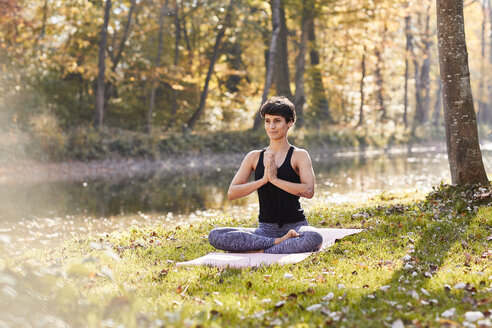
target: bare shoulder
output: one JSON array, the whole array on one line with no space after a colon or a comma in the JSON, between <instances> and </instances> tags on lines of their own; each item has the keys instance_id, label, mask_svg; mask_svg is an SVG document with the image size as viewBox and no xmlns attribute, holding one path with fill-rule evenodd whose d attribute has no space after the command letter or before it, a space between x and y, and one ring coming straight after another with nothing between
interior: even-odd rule
<instances>
[{"instance_id":1,"label":"bare shoulder","mask_svg":"<svg viewBox=\"0 0 492 328\"><path fill-rule=\"evenodd\" d=\"M246 159L251 160L258 159L260 154L262 150L254 150L250 151L245 157L245 161Z\"/></svg>"},{"instance_id":2,"label":"bare shoulder","mask_svg":"<svg viewBox=\"0 0 492 328\"><path fill-rule=\"evenodd\" d=\"M253 150L248 153L243 160L243 165L245 165L249 166L254 169L259 158L260 154L262 150Z\"/></svg>"},{"instance_id":3,"label":"bare shoulder","mask_svg":"<svg viewBox=\"0 0 492 328\"><path fill-rule=\"evenodd\" d=\"M304 161L306 160L310 162L311 160L309 154L305 149L294 147L293 156L294 160Z\"/></svg>"}]
</instances>

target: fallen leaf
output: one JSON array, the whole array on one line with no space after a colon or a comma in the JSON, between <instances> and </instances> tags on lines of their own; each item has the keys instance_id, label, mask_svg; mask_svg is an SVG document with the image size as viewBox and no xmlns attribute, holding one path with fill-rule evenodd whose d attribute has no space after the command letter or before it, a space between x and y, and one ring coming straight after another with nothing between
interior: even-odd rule
<instances>
[{"instance_id":1,"label":"fallen leaf","mask_svg":"<svg viewBox=\"0 0 492 328\"><path fill-rule=\"evenodd\" d=\"M478 311L469 311L465 313L465 320L469 322L474 322L476 321L484 318L484 314L482 312Z\"/></svg>"},{"instance_id":2,"label":"fallen leaf","mask_svg":"<svg viewBox=\"0 0 492 328\"><path fill-rule=\"evenodd\" d=\"M454 287L454 289L465 289L466 285L465 283L461 282L462 283L457 283Z\"/></svg>"},{"instance_id":3,"label":"fallen leaf","mask_svg":"<svg viewBox=\"0 0 492 328\"><path fill-rule=\"evenodd\" d=\"M483 299L478 301L477 305L483 305L491 303L492 301L490 298L485 298Z\"/></svg>"},{"instance_id":4,"label":"fallen leaf","mask_svg":"<svg viewBox=\"0 0 492 328\"><path fill-rule=\"evenodd\" d=\"M298 296L296 295L298 294L292 293L288 295L287 299L291 301L296 301Z\"/></svg>"},{"instance_id":5,"label":"fallen leaf","mask_svg":"<svg viewBox=\"0 0 492 328\"><path fill-rule=\"evenodd\" d=\"M439 323L444 324L456 326L460 325L458 323L458 322L453 321L448 319L441 319L440 318Z\"/></svg>"},{"instance_id":6,"label":"fallen leaf","mask_svg":"<svg viewBox=\"0 0 492 328\"><path fill-rule=\"evenodd\" d=\"M384 285L386 286L381 286L379 289L384 292L387 292L390 288L392 286L388 285Z\"/></svg>"},{"instance_id":7,"label":"fallen leaf","mask_svg":"<svg viewBox=\"0 0 492 328\"><path fill-rule=\"evenodd\" d=\"M320 310L322 306L321 304L314 304L312 305L307 307L306 309L308 312L312 312Z\"/></svg>"},{"instance_id":8,"label":"fallen leaf","mask_svg":"<svg viewBox=\"0 0 492 328\"><path fill-rule=\"evenodd\" d=\"M109 267L105 266L104 265L101 269L100 273L104 276L111 280L114 280L113 272L112 271Z\"/></svg>"},{"instance_id":9,"label":"fallen leaf","mask_svg":"<svg viewBox=\"0 0 492 328\"><path fill-rule=\"evenodd\" d=\"M403 320L397 319L399 320L394 321L391 326L391 328L403 328L405 327L402 321Z\"/></svg>"},{"instance_id":10,"label":"fallen leaf","mask_svg":"<svg viewBox=\"0 0 492 328\"><path fill-rule=\"evenodd\" d=\"M286 301L282 300L283 301L280 301L275 304L275 308L280 308L286 304Z\"/></svg>"},{"instance_id":11,"label":"fallen leaf","mask_svg":"<svg viewBox=\"0 0 492 328\"><path fill-rule=\"evenodd\" d=\"M211 316L215 318L217 317L221 317L222 315L223 314L216 310L211 310L210 312Z\"/></svg>"},{"instance_id":12,"label":"fallen leaf","mask_svg":"<svg viewBox=\"0 0 492 328\"><path fill-rule=\"evenodd\" d=\"M329 293L321 299L324 301L329 301L333 299L334 298L334 294L335 293L331 292Z\"/></svg>"},{"instance_id":13,"label":"fallen leaf","mask_svg":"<svg viewBox=\"0 0 492 328\"><path fill-rule=\"evenodd\" d=\"M445 311L441 314L441 317L446 318L450 318L456 315L456 310L455 308L451 308Z\"/></svg>"}]
</instances>

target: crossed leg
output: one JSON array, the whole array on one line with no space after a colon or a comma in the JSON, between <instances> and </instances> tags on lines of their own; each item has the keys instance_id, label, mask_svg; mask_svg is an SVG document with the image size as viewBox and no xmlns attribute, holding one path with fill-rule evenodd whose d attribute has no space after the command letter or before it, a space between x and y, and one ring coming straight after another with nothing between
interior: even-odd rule
<instances>
[{"instance_id":1,"label":"crossed leg","mask_svg":"<svg viewBox=\"0 0 492 328\"><path fill-rule=\"evenodd\" d=\"M273 236L263 229L226 227L213 229L209 234L209 241L211 245L218 249L231 252L259 252L283 254L310 252L319 250L322 244L322 236L317 232L315 228L307 226L296 227L297 231L293 229L288 230L287 232L278 230L284 234L278 237Z\"/></svg>"}]
</instances>

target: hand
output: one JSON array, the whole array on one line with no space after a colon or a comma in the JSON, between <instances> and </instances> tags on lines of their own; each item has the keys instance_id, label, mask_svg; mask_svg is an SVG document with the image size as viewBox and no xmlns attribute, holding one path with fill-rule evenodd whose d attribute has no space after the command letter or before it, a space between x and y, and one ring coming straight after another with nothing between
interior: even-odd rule
<instances>
[{"instance_id":1,"label":"hand","mask_svg":"<svg viewBox=\"0 0 492 328\"><path fill-rule=\"evenodd\" d=\"M277 178L277 169L275 161L275 156L273 152L269 151L265 152L265 175L267 176L267 180L271 182L275 179Z\"/></svg>"}]
</instances>

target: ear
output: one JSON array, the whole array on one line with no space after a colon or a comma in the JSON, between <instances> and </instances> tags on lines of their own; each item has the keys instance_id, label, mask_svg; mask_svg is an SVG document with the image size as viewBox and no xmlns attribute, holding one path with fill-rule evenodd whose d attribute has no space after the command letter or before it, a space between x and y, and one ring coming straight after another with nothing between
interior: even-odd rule
<instances>
[{"instance_id":1,"label":"ear","mask_svg":"<svg viewBox=\"0 0 492 328\"><path fill-rule=\"evenodd\" d=\"M288 128L292 127L294 124L294 122L293 121L289 121L287 124Z\"/></svg>"}]
</instances>

